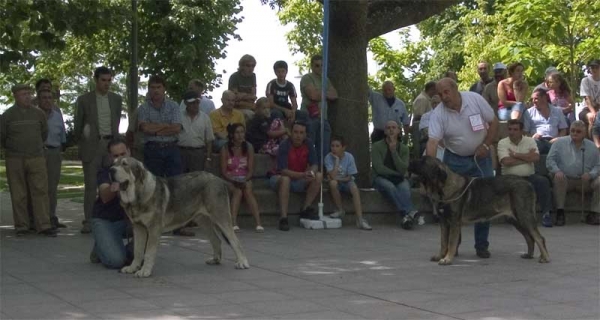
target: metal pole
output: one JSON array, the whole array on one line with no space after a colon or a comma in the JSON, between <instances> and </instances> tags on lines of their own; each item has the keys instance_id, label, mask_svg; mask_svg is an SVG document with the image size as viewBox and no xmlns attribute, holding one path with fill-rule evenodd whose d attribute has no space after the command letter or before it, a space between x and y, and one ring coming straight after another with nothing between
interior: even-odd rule
<instances>
[{"instance_id":1,"label":"metal pole","mask_svg":"<svg viewBox=\"0 0 600 320\"><path fill-rule=\"evenodd\" d=\"M132 10L132 14L131 41L131 50L129 78L129 102L128 111L130 116L136 109L138 104L138 32L137 9L137 0L131 0Z\"/></svg>"},{"instance_id":2,"label":"metal pole","mask_svg":"<svg viewBox=\"0 0 600 320\"><path fill-rule=\"evenodd\" d=\"M323 36L323 52L322 79L321 102L320 134L320 170L324 177L325 176L324 167L324 154L325 146L323 145L324 139L324 117L327 113L328 102L326 97L327 93L328 58L329 26L329 0L324 0L323 5L324 9ZM321 185L320 193L319 212L320 219L323 219L323 189Z\"/></svg>"}]
</instances>

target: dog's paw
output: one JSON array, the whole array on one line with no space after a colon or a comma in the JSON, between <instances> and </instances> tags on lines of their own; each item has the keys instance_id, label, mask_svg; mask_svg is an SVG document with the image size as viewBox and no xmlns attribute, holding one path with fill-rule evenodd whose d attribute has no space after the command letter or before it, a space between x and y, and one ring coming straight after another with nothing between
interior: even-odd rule
<instances>
[{"instance_id":1,"label":"dog's paw","mask_svg":"<svg viewBox=\"0 0 600 320\"><path fill-rule=\"evenodd\" d=\"M550 261L550 259L546 257L542 256L540 256L539 261L538 259L539 263L549 263Z\"/></svg>"},{"instance_id":2,"label":"dog's paw","mask_svg":"<svg viewBox=\"0 0 600 320\"><path fill-rule=\"evenodd\" d=\"M438 263L440 265L450 265L452 264L452 260L448 258L442 258L444 259L440 259Z\"/></svg>"},{"instance_id":3,"label":"dog's paw","mask_svg":"<svg viewBox=\"0 0 600 320\"><path fill-rule=\"evenodd\" d=\"M124 267L121 269L121 273L129 274L134 273L139 270L140 267L138 266L131 265L129 266Z\"/></svg>"},{"instance_id":4,"label":"dog's paw","mask_svg":"<svg viewBox=\"0 0 600 320\"><path fill-rule=\"evenodd\" d=\"M151 276L152 272L150 268L143 268L141 269L135 273L135 277L140 278L145 278Z\"/></svg>"},{"instance_id":5,"label":"dog's paw","mask_svg":"<svg viewBox=\"0 0 600 320\"><path fill-rule=\"evenodd\" d=\"M206 264L211 265L219 265L221 263L220 259L214 258L210 258L212 259L208 259L204 262L206 262Z\"/></svg>"},{"instance_id":6,"label":"dog's paw","mask_svg":"<svg viewBox=\"0 0 600 320\"><path fill-rule=\"evenodd\" d=\"M439 255L435 255L431 257L430 260L430 261L435 262L439 262L441 258Z\"/></svg>"},{"instance_id":7,"label":"dog's paw","mask_svg":"<svg viewBox=\"0 0 600 320\"><path fill-rule=\"evenodd\" d=\"M235 263L235 268L238 269L248 269L250 268L249 264L247 260L242 260L244 261L239 261Z\"/></svg>"},{"instance_id":8,"label":"dog's paw","mask_svg":"<svg viewBox=\"0 0 600 320\"><path fill-rule=\"evenodd\" d=\"M526 253L522 253L520 257L524 259L531 259L533 258L533 254Z\"/></svg>"}]
</instances>

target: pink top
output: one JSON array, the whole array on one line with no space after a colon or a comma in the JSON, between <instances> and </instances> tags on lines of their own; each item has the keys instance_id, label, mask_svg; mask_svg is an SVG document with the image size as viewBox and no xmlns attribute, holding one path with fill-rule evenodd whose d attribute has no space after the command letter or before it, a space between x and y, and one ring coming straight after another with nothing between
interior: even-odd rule
<instances>
[{"instance_id":1,"label":"pink top","mask_svg":"<svg viewBox=\"0 0 600 320\"><path fill-rule=\"evenodd\" d=\"M505 89L506 95L506 100L509 101L516 101L516 97L515 97L513 89L505 82L503 84ZM505 108L500 98L498 101L498 108L501 109Z\"/></svg>"},{"instance_id":2,"label":"pink top","mask_svg":"<svg viewBox=\"0 0 600 320\"><path fill-rule=\"evenodd\" d=\"M228 157L227 164L226 173L234 177L245 177L248 173L248 159L247 155L245 156L232 156Z\"/></svg>"}]
</instances>

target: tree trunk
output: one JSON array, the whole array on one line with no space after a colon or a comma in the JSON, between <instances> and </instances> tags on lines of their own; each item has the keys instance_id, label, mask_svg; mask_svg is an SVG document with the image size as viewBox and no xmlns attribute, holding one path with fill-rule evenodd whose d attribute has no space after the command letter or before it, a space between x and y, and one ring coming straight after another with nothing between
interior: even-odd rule
<instances>
[{"instance_id":1,"label":"tree trunk","mask_svg":"<svg viewBox=\"0 0 600 320\"><path fill-rule=\"evenodd\" d=\"M330 4L329 67L329 77L333 85L338 91L339 99L334 103L330 105L328 114L333 134L343 136L347 144L347 151L354 155L358 171L357 182L360 187L370 186L370 154L368 128L367 79L367 23L368 1L364 0L332 0Z\"/></svg>"}]
</instances>

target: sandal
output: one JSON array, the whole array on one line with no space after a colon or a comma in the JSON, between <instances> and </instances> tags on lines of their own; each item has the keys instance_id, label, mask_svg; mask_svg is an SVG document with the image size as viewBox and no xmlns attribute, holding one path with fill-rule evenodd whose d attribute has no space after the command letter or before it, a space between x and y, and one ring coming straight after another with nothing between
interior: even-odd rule
<instances>
[{"instance_id":1,"label":"sandal","mask_svg":"<svg viewBox=\"0 0 600 320\"><path fill-rule=\"evenodd\" d=\"M237 233L240 232L240 228L236 225L234 226L233 227L233 231Z\"/></svg>"},{"instance_id":2,"label":"sandal","mask_svg":"<svg viewBox=\"0 0 600 320\"><path fill-rule=\"evenodd\" d=\"M256 230L257 233L264 233L265 230L264 229L262 226L258 225L255 230Z\"/></svg>"}]
</instances>

